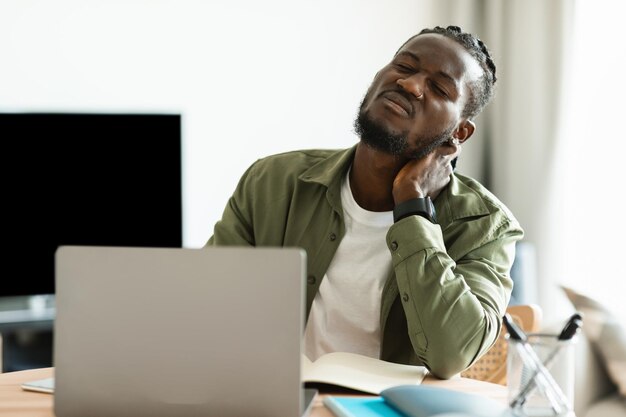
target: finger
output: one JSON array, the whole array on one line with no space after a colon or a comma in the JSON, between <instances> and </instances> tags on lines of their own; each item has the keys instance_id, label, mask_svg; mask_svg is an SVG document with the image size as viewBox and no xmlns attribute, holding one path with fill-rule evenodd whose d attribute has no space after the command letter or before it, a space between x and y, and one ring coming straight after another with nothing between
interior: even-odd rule
<instances>
[{"instance_id":1,"label":"finger","mask_svg":"<svg viewBox=\"0 0 626 417\"><path fill-rule=\"evenodd\" d=\"M438 156L441 161L449 162L459 156L461 152L461 146L442 145L440 150L438 152Z\"/></svg>"},{"instance_id":2,"label":"finger","mask_svg":"<svg viewBox=\"0 0 626 417\"><path fill-rule=\"evenodd\" d=\"M456 145L456 150L455 157L457 157L461 154L463 147L460 143Z\"/></svg>"},{"instance_id":3,"label":"finger","mask_svg":"<svg viewBox=\"0 0 626 417\"><path fill-rule=\"evenodd\" d=\"M447 150L447 154L454 158L458 157L460 155L462 148L462 146L460 142L457 138L451 137L443 144L442 148L444 148Z\"/></svg>"}]
</instances>

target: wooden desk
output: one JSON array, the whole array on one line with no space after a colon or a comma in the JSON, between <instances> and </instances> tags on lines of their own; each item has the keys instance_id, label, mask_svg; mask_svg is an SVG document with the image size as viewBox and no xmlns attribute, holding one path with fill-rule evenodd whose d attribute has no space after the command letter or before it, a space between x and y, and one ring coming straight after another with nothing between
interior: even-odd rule
<instances>
[{"instance_id":1,"label":"wooden desk","mask_svg":"<svg viewBox=\"0 0 626 417\"><path fill-rule=\"evenodd\" d=\"M54 368L43 368L39 369L0 374L0 415L16 417L53 417L53 396L48 394L24 391L20 386L23 382L46 378L54 375ZM507 393L506 387L500 385L464 378L457 378L449 380L438 380L428 375L422 384L436 386L471 393L479 394L506 403ZM324 394L317 396L317 399L310 417L335 417L332 413L323 406L322 402Z\"/></svg>"},{"instance_id":2,"label":"wooden desk","mask_svg":"<svg viewBox=\"0 0 626 417\"><path fill-rule=\"evenodd\" d=\"M31 417L53 417L53 396L48 394L23 391L20 386L24 382L46 378L54 375L53 368L43 368L41 369L6 373L0 374L0 416Z\"/></svg>"}]
</instances>

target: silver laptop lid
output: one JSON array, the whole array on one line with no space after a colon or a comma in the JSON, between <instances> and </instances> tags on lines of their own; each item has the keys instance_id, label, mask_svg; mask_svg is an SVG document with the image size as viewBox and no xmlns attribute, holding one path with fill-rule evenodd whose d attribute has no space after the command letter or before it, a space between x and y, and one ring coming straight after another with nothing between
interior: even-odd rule
<instances>
[{"instance_id":1,"label":"silver laptop lid","mask_svg":"<svg viewBox=\"0 0 626 417\"><path fill-rule=\"evenodd\" d=\"M56 252L56 286L57 316L55 322L54 360L55 370L55 412L57 417L162 416L299 416L302 409L302 392L300 380L300 359L303 318L303 286L306 264L304 251L298 249L225 247L200 249L89 247L65 246Z\"/></svg>"}]
</instances>

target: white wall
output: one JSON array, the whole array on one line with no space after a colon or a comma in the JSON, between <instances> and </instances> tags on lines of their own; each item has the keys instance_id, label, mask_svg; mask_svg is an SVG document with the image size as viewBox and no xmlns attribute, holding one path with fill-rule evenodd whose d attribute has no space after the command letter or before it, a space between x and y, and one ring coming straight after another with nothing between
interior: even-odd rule
<instances>
[{"instance_id":1,"label":"white wall","mask_svg":"<svg viewBox=\"0 0 626 417\"><path fill-rule=\"evenodd\" d=\"M91 1L85 0L0 0L0 111L159 112L183 114L184 246L198 248L206 242L241 174L254 159L276 152L309 147L348 147L358 140L352 131L352 122L364 93L376 71L385 65L402 42L421 28L418 0L397 0L392 3L373 0L268 1L116 0Z\"/></svg>"}]
</instances>

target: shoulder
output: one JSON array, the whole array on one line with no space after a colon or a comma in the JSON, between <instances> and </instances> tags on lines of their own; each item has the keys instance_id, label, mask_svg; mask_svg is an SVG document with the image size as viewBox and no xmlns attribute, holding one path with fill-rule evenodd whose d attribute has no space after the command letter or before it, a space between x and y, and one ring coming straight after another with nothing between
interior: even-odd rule
<instances>
[{"instance_id":1,"label":"shoulder","mask_svg":"<svg viewBox=\"0 0 626 417\"><path fill-rule=\"evenodd\" d=\"M271 155L257 160L249 169L246 176L258 183L266 181L274 182L279 181L284 185L290 183L294 184L303 178L307 183L312 174L314 176L323 173L335 175L335 161L340 160L351 151L348 149L308 149L287 152Z\"/></svg>"},{"instance_id":2,"label":"shoulder","mask_svg":"<svg viewBox=\"0 0 626 417\"><path fill-rule=\"evenodd\" d=\"M518 220L504 203L482 184L473 178L461 174L455 173L450 184L440 207L447 224L452 224L459 221L480 224L485 231L490 230L494 232L498 230L521 230Z\"/></svg>"},{"instance_id":3,"label":"shoulder","mask_svg":"<svg viewBox=\"0 0 626 417\"><path fill-rule=\"evenodd\" d=\"M504 203L482 184L475 179L461 174L455 174L456 178L469 189L473 191L485 204L491 212L495 211L500 212L509 220L517 222L514 215Z\"/></svg>"},{"instance_id":4,"label":"shoulder","mask_svg":"<svg viewBox=\"0 0 626 417\"><path fill-rule=\"evenodd\" d=\"M332 161L347 153L347 149L308 149L285 152L264 157L257 160L249 167L240 180L240 187L249 190L258 196L263 193L276 197L290 195L297 188L311 184L310 173L332 171ZM314 189L318 185L313 185Z\"/></svg>"},{"instance_id":5,"label":"shoulder","mask_svg":"<svg viewBox=\"0 0 626 417\"><path fill-rule=\"evenodd\" d=\"M275 154L258 159L252 166L257 171L282 171L286 169L290 172L302 172L338 153L345 151L336 149L308 149L306 150L298 150Z\"/></svg>"},{"instance_id":6,"label":"shoulder","mask_svg":"<svg viewBox=\"0 0 626 417\"><path fill-rule=\"evenodd\" d=\"M443 201L436 201L438 219L441 226L449 253L455 259L459 259L471 252L494 242L495 246L489 246L489 257L494 260L498 255L497 247L501 249L500 254L509 258L506 247L523 238L524 232L518 221L506 205L481 183L474 179L454 172L448 188L441 196Z\"/></svg>"}]
</instances>

